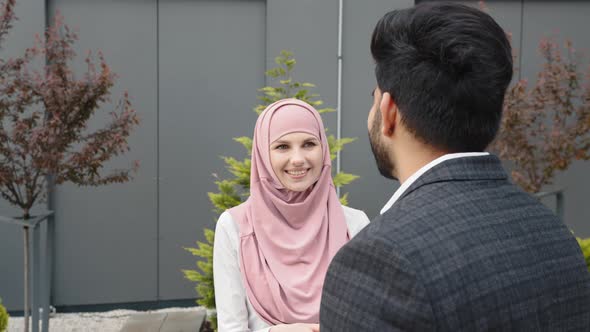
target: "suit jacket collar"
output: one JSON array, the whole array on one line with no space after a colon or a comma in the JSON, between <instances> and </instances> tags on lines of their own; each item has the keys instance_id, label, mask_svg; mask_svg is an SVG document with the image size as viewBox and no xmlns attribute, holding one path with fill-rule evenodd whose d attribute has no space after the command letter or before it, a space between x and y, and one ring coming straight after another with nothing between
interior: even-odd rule
<instances>
[{"instance_id":1,"label":"suit jacket collar","mask_svg":"<svg viewBox=\"0 0 590 332\"><path fill-rule=\"evenodd\" d=\"M495 155L489 154L489 155L473 157L452 159L444 162L435 166L426 172L415 181L401 196L398 200L402 200L406 196L417 189L425 185L439 182L452 181L487 180L503 180L509 178L503 167L499 158Z\"/></svg>"}]
</instances>

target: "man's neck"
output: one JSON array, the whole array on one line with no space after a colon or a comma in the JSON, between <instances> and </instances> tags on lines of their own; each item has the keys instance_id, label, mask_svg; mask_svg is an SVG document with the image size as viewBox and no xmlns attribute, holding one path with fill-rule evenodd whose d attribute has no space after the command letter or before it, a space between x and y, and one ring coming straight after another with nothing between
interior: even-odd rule
<instances>
[{"instance_id":1,"label":"man's neck","mask_svg":"<svg viewBox=\"0 0 590 332\"><path fill-rule=\"evenodd\" d=\"M404 183L410 176L429 163L448 153L439 150L431 149L420 149L412 151L406 151L403 158L397 158L396 168L399 182Z\"/></svg>"}]
</instances>

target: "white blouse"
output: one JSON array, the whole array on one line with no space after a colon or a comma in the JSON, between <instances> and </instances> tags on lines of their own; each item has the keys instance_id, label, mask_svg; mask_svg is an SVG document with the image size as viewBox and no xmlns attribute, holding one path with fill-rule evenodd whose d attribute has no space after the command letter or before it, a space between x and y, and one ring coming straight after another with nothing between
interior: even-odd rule
<instances>
[{"instance_id":1,"label":"white blouse","mask_svg":"<svg viewBox=\"0 0 590 332\"><path fill-rule=\"evenodd\" d=\"M247 297L245 288L242 282L238 258L239 244L239 230L230 213L226 210L219 218L216 226L214 246L213 266L218 326L218 332L268 332L271 326L261 319L255 311ZM343 206L343 210L350 236L353 237L369 223L369 219L363 211Z\"/></svg>"}]
</instances>

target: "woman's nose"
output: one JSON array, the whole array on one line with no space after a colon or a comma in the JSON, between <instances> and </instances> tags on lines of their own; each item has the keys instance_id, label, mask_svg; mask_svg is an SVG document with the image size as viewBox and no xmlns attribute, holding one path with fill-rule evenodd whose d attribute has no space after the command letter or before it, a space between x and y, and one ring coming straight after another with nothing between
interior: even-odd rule
<instances>
[{"instance_id":1,"label":"woman's nose","mask_svg":"<svg viewBox=\"0 0 590 332\"><path fill-rule=\"evenodd\" d=\"M294 149L293 153L291 157L291 163L295 166L300 166L304 164L305 161L304 152L298 149Z\"/></svg>"}]
</instances>

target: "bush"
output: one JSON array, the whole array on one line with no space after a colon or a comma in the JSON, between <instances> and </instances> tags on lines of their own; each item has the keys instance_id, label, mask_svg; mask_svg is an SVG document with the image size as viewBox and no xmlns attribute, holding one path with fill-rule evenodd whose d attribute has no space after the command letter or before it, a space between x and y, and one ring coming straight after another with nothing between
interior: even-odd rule
<instances>
[{"instance_id":1,"label":"bush","mask_svg":"<svg viewBox=\"0 0 590 332\"><path fill-rule=\"evenodd\" d=\"M584 256L586 264L588 268L588 269L590 273L590 238L586 238L584 239L580 238L576 238Z\"/></svg>"},{"instance_id":2,"label":"bush","mask_svg":"<svg viewBox=\"0 0 590 332\"><path fill-rule=\"evenodd\" d=\"M5 308L2 304L2 300L0 298L0 332L2 332L6 331L8 326L8 322L9 316Z\"/></svg>"}]
</instances>

